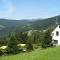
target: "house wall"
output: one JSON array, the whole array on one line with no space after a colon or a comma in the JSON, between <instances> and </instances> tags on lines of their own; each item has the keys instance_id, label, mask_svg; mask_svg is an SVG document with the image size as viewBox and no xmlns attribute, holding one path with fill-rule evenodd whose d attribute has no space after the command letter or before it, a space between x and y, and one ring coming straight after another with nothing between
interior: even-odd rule
<instances>
[{"instance_id":1,"label":"house wall","mask_svg":"<svg viewBox=\"0 0 60 60\"><path fill-rule=\"evenodd\" d=\"M60 31L59 24L52 33L52 40L58 40L58 45L60 45ZM56 32L57 30L59 33L59 35L57 37Z\"/></svg>"}]
</instances>

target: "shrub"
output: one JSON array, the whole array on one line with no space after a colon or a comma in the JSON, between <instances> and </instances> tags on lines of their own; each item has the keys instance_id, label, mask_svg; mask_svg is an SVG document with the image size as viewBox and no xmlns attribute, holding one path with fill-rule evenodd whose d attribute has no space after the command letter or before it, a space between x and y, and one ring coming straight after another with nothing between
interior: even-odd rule
<instances>
[{"instance_id":1,"label":"shrub","mask_svg":"<svg viewBox=\"0 0 60 60\"><path fill-rule=\"evenodd\" d=\"M2 54L2 52L0 48L0 57Z\"/></svg>"},{"instance_id":2,"label":"shrub","mask_svg":"<svg viewBox=\"0 0 60 60\"><path fill-rule=\"evenodd\" d=\"M46 48L51 46L52 41L51 32L49 28L45 33L44 36L44 38L42 42L42 48Z\"/></svg>"},{"instance_id":3,"label":"shrub","mask_svg":"<svg viewBox=\"0 0 60 60\"><path fill-rule=\"evenodd\" d=\"M27 44L27 49L28 51L33 50L33 45L31 44Z\"/></svg>"}]
</instances>

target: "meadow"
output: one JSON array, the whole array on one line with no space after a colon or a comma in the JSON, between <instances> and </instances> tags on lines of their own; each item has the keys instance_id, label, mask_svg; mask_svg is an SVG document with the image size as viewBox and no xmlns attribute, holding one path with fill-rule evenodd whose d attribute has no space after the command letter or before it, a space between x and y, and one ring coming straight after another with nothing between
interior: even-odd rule
<instances>
[{"instance_id":1,"label":"meadow","mask_svg":"<svg viewBox=\"0 0 60 60\"><path fill-rule=\"evenodd\" d=\"M0 60L60 60L60 47L55 47L53 48L41 49L39 48L31 52L25 53L20 53L15 55L7 56L2 56L1 55Z\"/></svg>"}]
</instances>

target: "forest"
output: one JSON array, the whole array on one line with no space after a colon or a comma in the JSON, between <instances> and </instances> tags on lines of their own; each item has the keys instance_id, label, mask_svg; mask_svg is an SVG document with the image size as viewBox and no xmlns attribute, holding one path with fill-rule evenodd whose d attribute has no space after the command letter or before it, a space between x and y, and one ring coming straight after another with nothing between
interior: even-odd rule
<instances>
[{"instance_id":1,"label":"forest","mask_svg":"<svg viewBox=\"0 0 60 60\"><path fill-rule=\"evenodd\" d=\"M6 55L13 54L17 54L21 52L29 52L38 48L45 48L52 47L53 46L51 34L52 30L53 30L52 27L49 27L49 28L45 30L40 30L42 31L38 30L32 30L24 32L17 32L19 33L15 32L9 33L7 35L0 37L0 55Z\"/></svg>"}]
</instances>

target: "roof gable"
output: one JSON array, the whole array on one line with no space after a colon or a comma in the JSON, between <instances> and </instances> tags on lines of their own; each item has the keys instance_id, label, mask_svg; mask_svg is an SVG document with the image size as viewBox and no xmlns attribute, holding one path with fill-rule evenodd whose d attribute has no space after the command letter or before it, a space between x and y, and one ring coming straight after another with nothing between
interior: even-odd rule
<instances>
[{"instance_id":1,"label":"roof gable","mask_svg":"<svg viewBox=\"0 0 60 60\"><path fill-rule=\"evenodd\" d=\"M51 32L54 33L56 31L60 31L60 25L59 25Z\"/></svg>"}]
</instances>

